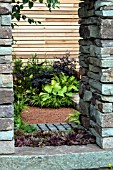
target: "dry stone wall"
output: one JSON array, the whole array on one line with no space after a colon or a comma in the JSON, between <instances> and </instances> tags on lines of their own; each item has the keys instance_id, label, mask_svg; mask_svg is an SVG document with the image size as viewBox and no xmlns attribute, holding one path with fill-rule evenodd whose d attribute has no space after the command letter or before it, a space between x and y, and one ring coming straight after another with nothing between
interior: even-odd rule
<instances>
[{"instance_id":1,"label":"dry stone wall","mask_svg":"<svg viewBox=\"0 0 113 170\"><path fill-rule=\"evenodd\" d=\"M11 48L12 40L11 19L11 0L0 0L0 154L2 154L13 153L14 151L13 131L14 127L13 126L14 122L13 107L13 85L12 68L12 64L11 66L12 60L12 46Z\"/></svg>"},{"instance_id":2,"label":"dry stone wall","mask_svg":"<svg viewBox=\"0 0 113 170\"><path fill-rule=\"evenodd\" d=\"M80 19L80 35L83 39L80 42L80 72L81 76L80 89L80 101L81 121L83 126L88 129L96 136L96 140L97 144L103 148L113 148L113 0L84 0L84 2L80 3L79 15Z\"/></svg>"}]
</instances>

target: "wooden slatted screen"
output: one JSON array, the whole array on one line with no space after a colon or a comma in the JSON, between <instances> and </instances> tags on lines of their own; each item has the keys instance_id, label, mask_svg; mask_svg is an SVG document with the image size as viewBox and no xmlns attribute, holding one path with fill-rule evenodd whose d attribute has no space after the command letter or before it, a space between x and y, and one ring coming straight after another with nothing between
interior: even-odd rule
<instances>
[{"instance_id":1,"label":"wooden slatted screen","mask_svg":"<svg viewBox=\"0 0 113 170\"><path fill-rule=\"evenodd\" d=\"M28 16L29 17L33 18L37 21L41 21L41 24L33 24L31 25L26 21L21 20L20 22L15 22L20 26L15 26L15 28L13 31L13 35L14 39L17 43L13 45L13 54L16 54L16 57L21 58L28 58L32 56L33 54L37 54L38 59L39 58L49 58L60 57L64 56L69 51L71 59L72 58L78 58L79 51L79 47L78 43L79 37L78 11L79 1L81 0L60 0L61 4L60 3L60 8L53 9L52 12L49 12L47 7L43 4L35 3L35 6L31 9L29 9L26 5L22 13Z\"/></svg>"}]
</instances>

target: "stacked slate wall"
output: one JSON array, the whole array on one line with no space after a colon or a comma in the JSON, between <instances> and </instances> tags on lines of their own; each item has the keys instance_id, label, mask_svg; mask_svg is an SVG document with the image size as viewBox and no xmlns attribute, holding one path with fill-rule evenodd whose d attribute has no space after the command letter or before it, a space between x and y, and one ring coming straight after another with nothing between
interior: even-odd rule
<instances>
[{"instance_id":1,"label":"stacked slate wall","mask_svg":"<svg viewBox=\"0 0 113 170\"><path fill-rule=\"evenodd\" d=\"M11 48L12 40L11 19L11 0L0 0L0 154L2 154L13 153L14 151L13 131L13 119L14 121L13 114L13 85L12 68L11 64L12 60L12 46Z\"/></svg>"},{"instance_id":2,"label":"stacked slate wall","mask_svg":"<svg viewBox=\"0 0 113 170\"><path fill-rule=\"evenodd\" d=\"M81 118L81 122L83 126L91 131L96 137L96 141L99 146L103 148L113 148L113 0L84 0L84 2L80 3L79 15L80 19L80 35L83 39L80 42L80 72L81 76L80 89L80 104Z\"/></svg>"}]
</instances>

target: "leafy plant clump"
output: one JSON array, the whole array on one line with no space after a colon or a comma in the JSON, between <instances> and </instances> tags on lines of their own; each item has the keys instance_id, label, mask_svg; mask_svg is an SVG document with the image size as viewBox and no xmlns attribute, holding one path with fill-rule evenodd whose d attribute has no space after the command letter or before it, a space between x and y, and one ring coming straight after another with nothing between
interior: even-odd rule
<instances>
[{"instance_id":1,"label":"leafy plant clump","mask_svg":"<svg viewBox=\"0 0 113 170\"><path fill-rule=\"evenodd\" d=\"M17 99L14 101L14 129L17 130L21 129L22 130L25 132L29 133L34 132L38 131L37 130L32 124L31 126L27 125L23 120L22 122L21 115L22 110L24 110L27 106L25 104L25 97L24 99L23 95L19 94L16 94Z\"/></svg>"},{"instance_id":2,"label":"leafy plant clump","mask_svg":"<svg viewBox=\"0 0 113 170\"><path fill-rule=\"evenodd\" d=\"M15 132L15 145L16 147L29 146L34 147L51 146L69 145L82 145L91 144L95 143L95 137L90 134L84 130L82 129L78 129L76 128L72 130L74 131L68 132L63 131L59 132L53 132L43 131L30 134L25 133L18 131Z\"/></svg>"},{"instance_id":3,"label":"leafy plant clump","mask_svg":"<svg viewBox=\"0 0 113 170\"><path fill-rule=\"evenodd\" d=\"M77 125L81 124L80 123L79 119L80 113L81 112L75 111L73 113L69 114L67 118L66 117L66 121L74 123Z\"/></svg>"},{"instance_id":4,"label":"leafy plant clump","mask_svg":"<svg viewBox=\"0 0 113 170\"><path fill-rule=\"evenodd\" d=\"M32 128L28 128L30 127L21 120L21 113L22 111L27 105L43 107L50 107L54 108L65 107L70 107L72 106L72 102L71 97L73 93L78 93L79 83L79 82L73 74L72 75L70 70L70 75L65 72L61 71L61 67L59 68L54 68L53 65L55 64L52 65L46 61L40 63L36 57L35 55L32 59L28 60L27 64L25 64L19 59L15 59L14 64L13 77L14 75L14 93L15 101L14 105L15 109L15 129L23 129L27 132L28 131L33 131L36 129ZM69 69L71 70L71 66Z\"/></svg>"},{"instance_id":5,"label":"leafy plant clump","mask_svg":"<svg viewBox=\"0 0 113 170\"><path fill-rule=\"evenodd\" d=\"M38 58L37 60L34 56L32 59L28 61L27 65L24 65L21 60L17 59L15 60L14 65L14 91L16 96L16 92L21 93L26 100L25 103L29 105L34 105L42 107L51 107L55 108L59 107L72 106L72 104L71 97L73 93L78 93L79 82L75 76L70 72L69 74L65 72L61 71L61 67L59 68L54 68L52 64L51 66L50 63L44 62L39 63ZM69 69L71 70L71 66Z\"/></svg>"}]
</instances>

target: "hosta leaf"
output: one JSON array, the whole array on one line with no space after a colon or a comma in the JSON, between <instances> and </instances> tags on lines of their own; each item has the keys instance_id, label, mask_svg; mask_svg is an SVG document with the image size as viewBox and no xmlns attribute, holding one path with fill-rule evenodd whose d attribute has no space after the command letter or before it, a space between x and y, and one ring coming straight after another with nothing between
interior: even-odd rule
<instances>
[{"instance_id":1,"label":"hosta leaf","mask_svg":"<svg viewBox=\"0 0 113 170\"><path fill-rule=\"evenodd\" d=\"M52 91L52 86L47 84L48 85L46 85L43 87L44 91L48 92L49 93L53 92Z\"/></svg>"},{"instance_id":2,"label":"hosta leaf","mask_svg":"<svg viewBox=\"0 0 113 170\"><path fill-rule=\"evenodd\" d=\"M75 79L74 75L73 77L72 75L69 79L69 81L74 81Z\"/></svg>"},{"instance_id":3,"label":"hosta leaf","mask_svg":"<svg viewBox=\"0 0 113 170\"><path fill-rule=\"evenodd\" d=\"M58 84L60 83L56 83L54 87L53 88L53 92L58 92L61 88L62 87Z\"/></svg>"},{"instance_id":4,"label":"hosta leaf","mask_svg":"<svg viewBox=\"0 0 113 170\"><path fill-rule=\"evenodd\" d=\"M72 93L70 91L69 93L64 93L67 95L65 96L72 97Z\"/></svg>"},{"instance_id":5,"label":"hosta leaf","mask_svg":"<svg viewBox=\"0 0 113 170\"><path fill-rule=\"evenodd\" d=\"M67 87L65 86L60 90L58 91L58 95L61 96L65 97L64 96L64 95L67 91Z\"/></svg>"},{"instance_id":6,"label":"hosta leaf","mask_svg":"<svg viewBox=\"0 0 113 170\"><path fill-rule=\"evenodd\" d=\"M51 82L52 87L53 86L57 83L58 85L57 81L53 80Z\"/></svg>"},{"instance_id":7,"label":"hosta leaf","mask_svg":"<svg viewBox=\"0 0 113 170\"><path fill-rule=\"evenodd\" d=\"M75 85L71 85L69 86L68 87L68 91L72 91L72 89L76 91L78 91L78 89Z\"/></svg>"}]
</instances>

